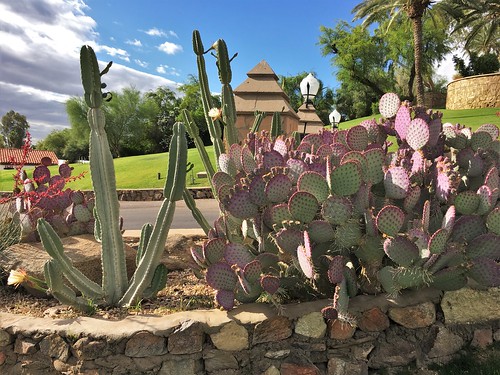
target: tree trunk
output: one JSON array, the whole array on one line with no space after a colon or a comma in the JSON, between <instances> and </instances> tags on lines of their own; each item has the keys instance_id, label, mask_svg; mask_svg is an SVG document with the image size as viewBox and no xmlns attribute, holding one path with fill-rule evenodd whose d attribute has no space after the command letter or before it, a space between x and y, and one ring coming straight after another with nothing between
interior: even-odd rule
<instances>
[{"instance_id":1,"label":"tree trunk","mask_svg":"<svg viewBox=\"0 0 500 375\"><path fill-rule=\"evenodd\" d=\"M414 44L415 73L416 85L416 92L417 106L424 106L424 89L422 71L422 16L416 16L411 18L412 24Z\"/></svg>"}]
</instances>

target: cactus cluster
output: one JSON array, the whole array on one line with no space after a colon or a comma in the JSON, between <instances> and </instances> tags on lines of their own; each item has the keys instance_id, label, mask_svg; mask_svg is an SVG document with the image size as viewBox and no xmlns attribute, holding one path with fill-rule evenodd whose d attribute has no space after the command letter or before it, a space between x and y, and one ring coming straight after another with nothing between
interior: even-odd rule
<instances>
[{"instance_id":1,"label":"cactus cluster","mask_svg":"<svg viewBox=\"0 0 500 375\"><path fill-rule=\"evenodd\" d=\"M81 191L74 191L69 188L65 188L66 184L71 178L73 168L66 164L61 164L58 169L59 174L52 175L48 167L51 163L50 159L46 157L41 159L41 165L35 166L31 180L23 169L20 173L20 179L23 183L15 202L15 210L19 212L22 225L22 242L28 242L39 241L40 239L36 230L36 224L38 219L43 217L55 230L61 237L95 232L93 212L94 203L93 199L87 200Z\"/></svg>"},{"instance_id":2,"label":"cactus cluster","mask_svg":"<svg viewBox=\"0 0 500 375\"><path fill-rule=\"evenodd\" d=\"M328 296L334 293L333 305L324 310L325 316L352 321L347 311L348 299L359 292L395 294L404 289L431 286L445 290L461 289L470 279L484 286L499 286L500 280L499 257L500 226L499 183L500 145L498 126L486 123L476 131L458 125L442 124L442 113L412 107L391 92L380 99L381 121L367 120L349 129L328 131L307 135L301 140L274 132L250 132L244 142L231 144L217 155L217 166L211 175L212 190L220 205L221 214L208 233L208 239L201 247L191 249L197 274L216 290L216 301L227 310L233 308L236 300L242 302L255 301L264 293L272 295L280 289L293 297L294 291L301 295ZM397 143L397 150L392 152L391 143Z\"/></svg>"},{"instance_id":3,"label":"cactus cluster","mask_svg":"<svg viewBox=\"0 0 500 375\"><path fill-rule=\"evenodd\" d=\"M107 72L110 64L100 73L95 53L90 46L83 46L80 53L82 81L85 94L85 100L89 108L87 119L91 128L90 137L90 168L95 197L94 213L95 221L95 237L101 243L102 281L101 285L91 280L74 267L64 251L62 243L56 231L46 219L38 218L37 229L44 247L51 257L44 269L46 282L52 295L62 302L86 311L92 310L94 303L110 306L129 306L137 303L143 298L152 297L165 286L167 269L160 261L175 209L176 201L182 199L185 185L187 158L187 142L183 123L174 124L172 141L170 146L167 176L164 189L164 198L154 225L147 224L143 226L136 259L136 268L132 278L128 280L123 239L120 226L119 208L113 162L105 130L105 120L102 108L103 98L101 76ZM73 201L72 215L74 219L88 222L92 219L89 207L83 205L83 196L77 192L67 197ZM72 284L74 289L65 284L63 276ZM81 296L76 294L75 289L80 292Z\"/></svg>"}]
</instances>

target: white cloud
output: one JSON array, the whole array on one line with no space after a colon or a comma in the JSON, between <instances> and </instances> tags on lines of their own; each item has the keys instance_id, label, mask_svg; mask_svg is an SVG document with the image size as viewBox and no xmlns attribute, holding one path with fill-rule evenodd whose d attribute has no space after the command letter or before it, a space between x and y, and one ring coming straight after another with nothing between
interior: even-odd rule
<instances>
[{"instance_id":1,"label":"white cloud","mask_svg":"<svg viewBox=\"0 0 500 375\"><path fill-rule=\"evenodd\" d=\"M30 125L30 132L35 142L43 138L53 130L59 130L70 126L64 104L68 97L82 95L79 61L79 50L84 43L90 45L96 50L127 62L131 58L127 51L112 46L100 45L96 22L84 13L89 9L83 0L54 0L20 1L0 0L0 94L0 116L12 110L25 115ZM119 91L128 86L132 86L141 91L153 90L159 86L166 86L175 91L179 84L163 77L134 70L115 62L104 78L109 90ZM141 66L146 63L138 60L134 61ZM101 68L105 68L106 62L99 62Z\"/></svg>"},{"instance_id":2,"label":"white cloud","mask_svg":"<svg viewBox=\"0 0 500 375\"><path fill-rule=\"evenodd\" d=\"M159 65L156 69L157 72L161 74L175 76L180 76L179 72L173 67L171 67L167 65Z\"/></svg>"},{"instance_id":3,"label":"white cloud","mask_svg":"<svg viewBox=\"0 0 500 375\"><path fill-rule=\"evenodd\" d=\"M131 42L131 40L127 40L125 43L133 46L140 47L142 46L142 44L140 40L136 39L132 40Z\"/></svg>"},{"instance_id":4,"label":"white cloud","mask_svg":"<svg viewBox=\"0 0 500 375\"><path fill-rule=\"evenodd\" d=\"M146 68L149 64L150 63L137 59L135 59L134 62L138 65L144 68Z\"/></svg>"},{"instance_id":5,"label":"white cloud","mask_svg":"<svg viewBox=\"0 0 500 375\"><path fill-rule=\"evenodd\" d=\"M169 42L165 42L157 47L161 51L167 53L165 54L173 55L179 52L182 52L183 50L182 46L179 45L174 43Z\"/></svg>"},{"instance_id":6,"label":"white cloud","mask_svg":"<svg viewBox=\"0 0 500 375\"><path fill-rule=\"evenodd\" d=\"M453 77L456 73L453 61L453 54L451 53L446 55L444 59L438 64L434 67L435 69L435 74L442 77L446 78L447 83L451 82L453 79Z\"/></svg>"},{"instance_id":7,"label":"white cloud","mask_svg":"<svg viewBox=\"0 0 500 375\"><path fill-rule=\"evenodd\" d=\"M161 37L167 36L167 33L164 31L155 27L144 32L147 34L147 35Z\"/></svg>"}]
</instances>

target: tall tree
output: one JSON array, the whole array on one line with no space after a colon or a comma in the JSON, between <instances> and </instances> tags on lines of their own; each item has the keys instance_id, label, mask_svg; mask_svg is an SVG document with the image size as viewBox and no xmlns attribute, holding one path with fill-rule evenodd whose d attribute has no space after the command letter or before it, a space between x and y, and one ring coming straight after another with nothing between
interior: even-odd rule
<instances>
[{"instance_id":1,"label":"tall tree","mask_svg":"<svg viewBox=\"0 0 500 375\"><path fill-rule=\"evenodd\" d=\"M3 137L4 141L6 147L13 148L21 148L23 144L23 141L29 128L29 124L25 116L11 110L2 117L1 122L1 133Z\"/></svg>"},{"instance_id":2,"label":"tall tree","mask_svg":"<svg viewBox=\"0 0 500 375\"><path fill-rule=\"evenodd\" d=\"M392 19L396 19L401 10L407 15L411 22L413 35L413 42L415 66L415 72L417 105L423 106L424 102L424 90L422 66L423 45L422 42L423 31L422 26L422 19L425 12L432 4L432 0L364 0L353 8L354 20L364 19L362 24L366 26L382 21L389 16Z\"/></svg>"},{"instance_id":3,"label":"tall tree","mask_svg":"<svg viewBox=\"0 0 500 375\"><path fill-rule=\"evenodd\" d=\"M437 5L453 18L453 29L452 34L458 35L461 40L465 40L464 49L470 53L493 53L500 56L500 2L497 0L444 0Z\"/></svg>"}]
</instances>

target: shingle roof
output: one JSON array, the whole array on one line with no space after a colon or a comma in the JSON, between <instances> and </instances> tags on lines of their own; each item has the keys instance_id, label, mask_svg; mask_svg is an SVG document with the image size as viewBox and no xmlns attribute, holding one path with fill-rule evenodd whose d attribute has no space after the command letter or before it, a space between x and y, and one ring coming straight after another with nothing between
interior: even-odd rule
<instances>
[{"instance_id":1,"label":"shingle roof","mask_svg":"<svg viewBox=\"0 0 500 375\"><path fill-rule=\"evenodd\" d=\"M5 165L18 165L22 163L23 157L23 150L21 149L0 148L0 164ZM50 158L53 165L58 165L58 158L53 151L35 150L30 150L27 155L26 165L37 165L41 164L42 158L46 157Z\"/></svg>"}]
</instances>

